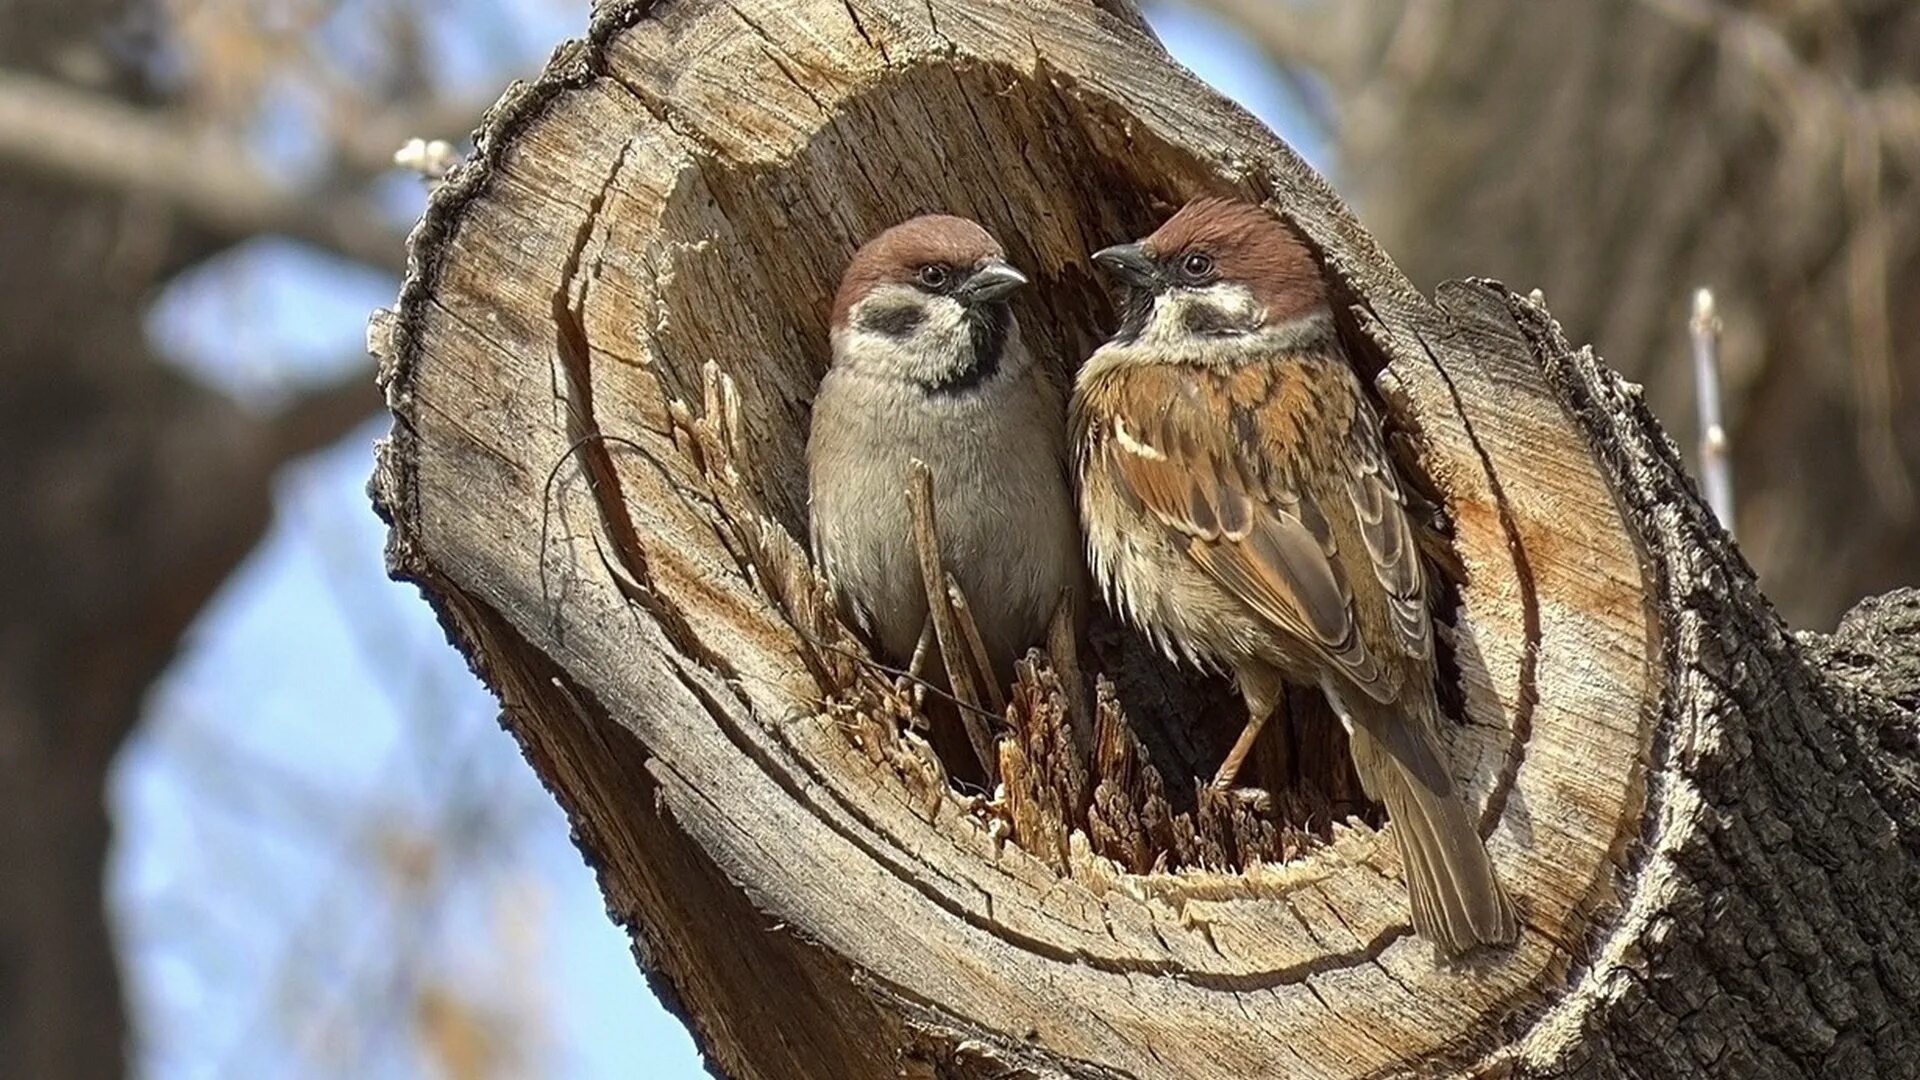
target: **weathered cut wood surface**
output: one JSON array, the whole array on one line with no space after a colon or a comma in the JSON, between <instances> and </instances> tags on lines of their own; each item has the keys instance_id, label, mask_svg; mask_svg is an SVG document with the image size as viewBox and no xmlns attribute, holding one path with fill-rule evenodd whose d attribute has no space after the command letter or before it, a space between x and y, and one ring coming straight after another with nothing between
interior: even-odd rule
<instances>
[{"instance_id":1,"label":"weathered cut wood surface","mask_svg":"<svg viewBox=\"0 0 1920 1080\"><path fill-rule=\"evenodd\" d=\"M1904 717L1865 684L1828 675L1785 633L1635 395L1587 353L1571 349L1542 311L1496 284L1418 295L1317 175L1255 122L1189 77L1111 0L675 0L602 4L589 39L563 48L537 83L514 86L488 116L475 155L436 196L414 239L405 293L372 333L397 421L373 481L391 526L391 565L418 582L503 704L507 723L571 818L638 955L720 1070L733 1077L1360 1077L1465 1072L1591 1076L1799 1075L1839 1060L1846 1075L1906 1076L1920 1056L1920 856L1911 755L1911 700ZM1452 731L1452 755L1527 931L1515 949L1447 966L1408 931L1396 851L1364 824L1282 865L1136 874L1071 834L1003 841L1005 819L951 789L886 681L851 660L795 538L803 536L806 408L826 360L825 303L851 251L879 228L921 211L978 217L1036 280L1018 311L1028 336L1065 372L1098 341L1108 304L1085 264L1088 250L1143 233L1185 198L1233 192L1270 201L1321 247L1398 423L1443 497L1465 581L1445 627L1466 720ZM1847 645L1886 618L1811 653L1825 668L1857 668ZM1028 739L1015 766L1056 767L1059 750Z\"/></svg>"}]
</instances>

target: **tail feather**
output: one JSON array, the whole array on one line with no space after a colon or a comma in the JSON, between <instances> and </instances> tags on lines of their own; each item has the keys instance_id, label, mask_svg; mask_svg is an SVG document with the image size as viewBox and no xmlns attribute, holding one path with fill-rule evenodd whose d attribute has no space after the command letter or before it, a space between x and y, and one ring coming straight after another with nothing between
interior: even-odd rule
<instances>
[{"instance_id":1,"label":"tail feather","mask_svg":"<svg viewBox=\"0 0 1920 1080\"><path fill-rule=\"evenodd\" d=\"M1428 726L1411 715L1397 714L1368 700L1353 712L1337 699L1335 704L1349 730L1355 767L1368 794L1383 802L1397 839L1408 884L1415 930L1451 955L1482 945L1501 945L1517 939L1519 927L1516 909L1495 874L1483 842L1436 749Z\"/></svg>"},{"instance_id":2,"label":"tail feather","mask_svg":"<svg viewBox=\"0 0 1920 1080\"><path fill-rule=\"evenodd\" d=\"M1389 817L1398 835L1412 903L1415 930L1452 955L1479 946L1511 943L1518 936L1518 919L1514 906L1495 875L1485 848L1457 795L1433 793L1390 762L1382 793Z\"/></svg>"}]
</instances>

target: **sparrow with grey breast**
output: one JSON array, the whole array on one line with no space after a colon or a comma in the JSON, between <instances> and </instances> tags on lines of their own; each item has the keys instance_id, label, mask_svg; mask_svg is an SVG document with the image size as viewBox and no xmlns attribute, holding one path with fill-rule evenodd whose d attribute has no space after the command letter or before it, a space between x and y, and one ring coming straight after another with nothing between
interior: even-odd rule
<instances>
[{"instance_id":1,"label":"sparrow with grey breast","mask_svg":"<svg viewBox=\"0 0 1920 1080\"><path fill-rule=\"evenodd\" d=\"M1383 803L1399 841L1416 931L1449 954L1515 939L1518 920L1441 753L1428 583L1398 480L1383 446L1382 428L1336 333L1326 284L1304 242L1279 218L1251 204L1209 199L1190 204L1144 241L1102 250L1093 261L1120 283L1122 325L1079 371L1071 408L1081 518L1095 577L1115 608L1170 654L1234 673L1249 719L1213 782L1229 788L1282 694L1282 680L1321 688L1348 731L1355 770L1369 796Z\"/></svg>"},{"instance_id":2,"label":"sparrow with grey breast","mask_svg":"<svg viewBox=\"0 0 1920 1080\"><path fill-rule=\"evenodd\" d=\"M816 558L843 611L888 662L908 664L929 614L905 495L910 460L924 461L931 474L942 561L967 596L997 681L1011 683L1014 661L1041 638L1064 591L1078 584L1082 570L1065 455L1064 402L1023 341L1008 299L1028 279L1008 263L1001 245L980 225L957 217L932 214L889 228L859 249L844 274L831 311L832 360L814 402L807 450L811 541Z\"/></svg>"}]
</instances>

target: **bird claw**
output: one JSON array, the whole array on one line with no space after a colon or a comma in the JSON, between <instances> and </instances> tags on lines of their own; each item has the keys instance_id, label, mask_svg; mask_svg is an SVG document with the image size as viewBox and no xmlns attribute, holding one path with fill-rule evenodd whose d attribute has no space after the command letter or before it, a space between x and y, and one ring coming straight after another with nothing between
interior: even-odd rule
<instances>
[{"instance_id":1,"label":"bird claw","mask_svg":"<svg viewBox=\"0 0 1920 1080\"><path fill-rule=\"evenodd\" d=\"M911 675L901 675L892 680L892 690L908 704L911 714L909 718L910 725L923 729L928 726L925 717L925 683Z\"/></svg>"},{"instance_id":2,"label":"bird claw","mask_svg":"<svg viewBox=\"0 0 1920 1080\"><path fill-rule=\"evenodd\" d=\"M1209 785L1209 790L1218 798L1229 801L1257 814L1264 815L1271 811L1273 804L1272 795L1266 789L1249 787L1233 787L1222 785L1217 782Z\"/></svg>"}]
</instances>

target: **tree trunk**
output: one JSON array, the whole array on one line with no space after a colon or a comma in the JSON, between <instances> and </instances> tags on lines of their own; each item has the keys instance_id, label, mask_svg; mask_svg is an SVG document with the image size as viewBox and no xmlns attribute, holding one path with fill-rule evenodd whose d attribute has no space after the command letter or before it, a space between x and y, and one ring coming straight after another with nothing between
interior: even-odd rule
<instances>
[{"instance_id":1,"label":"tree trunk","mask_svg":"<svg viewBox=\"0 0 1920 1080\"><path fill-rule=\"evenodd\" d=\"M1256 123L1175 66L1114 0L679 0L603 4L589 40L563 48L539 81L510 90L414 235L409 283L372 335L397 421L373 482L396 573L420 583L456 641L502 698L506 721L562 804L644 966L687 1017L717 1068L737 1078L1386 1076L1404 1072L1608 1076L1801 1075L1843 1061L1853 1075L1906 1075L1920 1043L1920 845L1911 748L1913 675L1873 668L1917 633L1913 606L1890 601L1811 648L1786 633L1632 388L1567 342L1542 309L1489 282L1418 294L1319 177ZM1045 355L1084 357L1113 317L1084 254L1146 231L1187 198L1210 191L1260 198L1291 217L1322 253L1356 347L1439 500L1460 572L1443 624L1454 765L1527 924L1515 948L1448 965L1408 931L1396 850L1359 818L1287 846L1195 793L1170 742L1233 723L1213 704L1156 736L1133 652L1090 643L1102 687L1096 749L1046 717L1070 711L1074 678L1029 669L1010 719L1004 799L960 798L885 679L857 661L803 555L806 407L826 361L826 298L855 245L904 216L937 208L981 219L1038 282L1018 314Z\"/></svg>"},{"instance_id":2,"label":"tree trunk","mask_svg":"<svg viewBox=\"0 0 1920 1080\"><path fill-rule=\"evenodd\" d=\"M102 892L111 840L106 784L115 753L140 716L145 693L171 660L184 630L270 523L270 484L281 463L326 445L377 410L377 398L364 384L318 389L275 416L259 416L166 366L147 344L143 322L157 284L175 269L230 243L173 214L166 201L32 172L0 153L0 904L0 1074L26 1077L109 1078L128 1070L129 1024ZM106 28L130 24L134 5L108 0L0 4L0 82L47 82L165 127L165 111L126 105L140 96L143 59L110 48ZM53 150L96 147L85 135L63 130ZM116 142L103 151L142 167L134 148ZM72 86L75 71L96 76L83 92Z\"/></svg>"}]
</instances>

